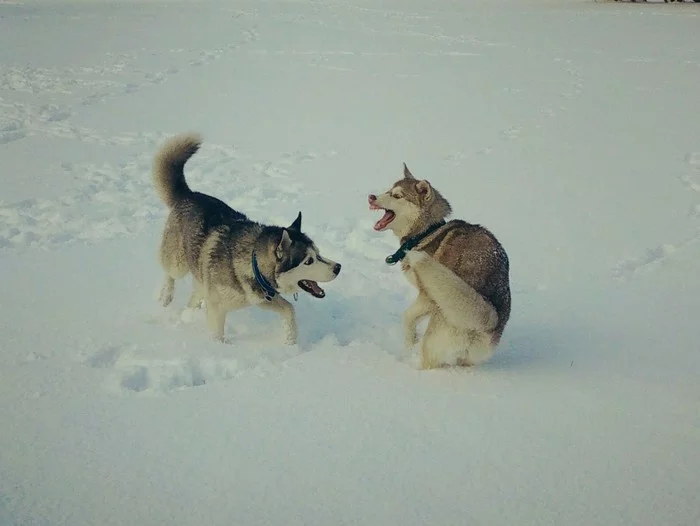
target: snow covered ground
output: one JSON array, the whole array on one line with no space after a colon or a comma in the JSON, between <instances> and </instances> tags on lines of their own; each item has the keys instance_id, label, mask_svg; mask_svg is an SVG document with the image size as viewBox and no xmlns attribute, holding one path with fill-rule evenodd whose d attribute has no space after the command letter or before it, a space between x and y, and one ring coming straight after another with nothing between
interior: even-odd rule
<instances>
[{"instance_id":1,"label":"snow covered ground","mask_svg":"<svg viewBox=\"0 0 700 526\"><path fill-rule=\"evenodd\" d=\"M632 5L576 0L194 1L0 0L0 525L495 525L696 525L700 520L700 129L697 100L700 83L700 6L693 4ZM276 316L252 309L229 314L227 330L235 344L212 343L201 315L184 310L190 283L182 284L170 309L155 301L162 277L155 255L166 210L151 188L151 157L166 137L191 130L203 133L204 147L188 166L189 182L264 222L288 224L302 209L306 229L326 255L344 265L324 300L299 297L299 346L286 347ZM375 234L365 198L399 178L404 160L416 176L427 178L450 199L457 217L486 225L500 238L510 257L514 312L498 351L487 364L472 370L417 371L415 356L402 349L401 313L415 295L398 270L383 261L398 245L390 233Z\"/></svg>"}]
</instances>

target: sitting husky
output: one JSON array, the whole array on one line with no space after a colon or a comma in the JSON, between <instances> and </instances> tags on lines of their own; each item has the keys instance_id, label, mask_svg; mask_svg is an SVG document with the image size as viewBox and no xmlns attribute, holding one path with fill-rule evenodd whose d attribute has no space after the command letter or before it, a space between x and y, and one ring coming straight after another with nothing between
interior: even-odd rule
<instances>
[{"instance_id":1,"label":"sitting husky","mask_svg":"<svg viewBox=\"0 0 700 526\"><path fill-rule=\"evenodd\" d=\"M399 237L402 244L397 252L386 258L387 263L394 264L400 261L408 281L418 289L418 298L404 313L405 342L410 349L417 343L417 323L428 315L430 319L422 341L421 354L421 367L427 369L447 365L469 366L482 362L490 356L499 341L510 315L511 301L509 282L509 262L505 251L493 234L481 226L458 220L445 221L452 211L448 202L427 180L416 180L404 163L404 178L394 183L388 191L379 195L369 195L369 209L383 210L385 215L373 226L376 231L391 230Z\"/></svg>"},{"instance_id":2,"label":"sitting husky","mask_svg":"<svg viewBox=\"0 0 700 526\"><path fill-rule=\"evenodd\" d=\"M199 149L201 142L197 135L182 135L170 139L156 155L153 170L154 181L157 192L170 210L163 232L159 256L167 277L160 296L161 303L166 307L172 301L175 281L191 273L193 277L193 291L187 306L195 309L205 302L207 323L215 338L223 342L226 315L229 311L252 305L277 312L283 317L286 340L290 345L296 343L297 331L294 307L280 293L295 293L300 289L317 298L322 298L326 295L317 282L327 282L336 278L341 268L340 264L322 257L311 239L301 232L301 211L290 227L267 226L254 222L214 197L190 190L184 177L184 165Z\"/></svg>"}]
</instances>

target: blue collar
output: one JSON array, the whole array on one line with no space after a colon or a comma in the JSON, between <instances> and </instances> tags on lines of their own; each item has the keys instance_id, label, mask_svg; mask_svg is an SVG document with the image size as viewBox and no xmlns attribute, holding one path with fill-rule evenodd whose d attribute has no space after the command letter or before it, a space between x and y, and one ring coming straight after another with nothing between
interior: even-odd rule
<instances>
[{"instance_id":1,"label":"blue collar","mask_svg":"<svg viewBox=\"0 0 700 526\"><path fill-rule=\"evenodd\" d=\"M262 274L259 268L255 252L253 250L252 257L252 268L255 279L258 284L264 291L264 296L267 301L271 301L278 293L272 285Z\"/></svg>"}]
</instances>

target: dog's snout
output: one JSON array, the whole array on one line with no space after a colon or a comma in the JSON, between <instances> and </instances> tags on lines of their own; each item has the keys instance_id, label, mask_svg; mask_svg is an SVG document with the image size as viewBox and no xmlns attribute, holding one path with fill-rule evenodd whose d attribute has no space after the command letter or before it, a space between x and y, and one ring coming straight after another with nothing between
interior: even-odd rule
<instances>
[{"instance_id":1,"label":"dog's snout","mask_svg":"<svg viewBox=\"0 0 700 526\"><path fill-rule=\"evenodd\" d=\"M368 198L369 202L372 202L376 200L377 198L377 196L373 194L369 194Z\"/></svg>"},{"instance_id":2,"label":"dog's snout","mask_svg":"<svg viewBox=\"0 0 700 526\"><path fill-rule=\"evenodd\" d=\"M341 268L341 264L337 263L336 263L333 268L333 272L336 276L337 275L340 273Z\"/></svg>"}]
</instances>

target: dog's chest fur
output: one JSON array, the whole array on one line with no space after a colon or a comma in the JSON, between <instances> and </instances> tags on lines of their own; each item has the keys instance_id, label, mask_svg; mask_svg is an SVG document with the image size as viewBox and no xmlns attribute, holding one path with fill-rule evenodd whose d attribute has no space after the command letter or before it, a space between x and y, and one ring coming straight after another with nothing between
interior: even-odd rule
<instances>
[{"instance_id":1,"label":"dog's chest fur","mask_svg":"<svg viewBox=\"0 0 700 526\"><path fill-rule=\"evenodd\" d=\"M450 230L449 224L443 227L420 243L415 248L415 250L423 251L432 257L436 257L436 252ZM401 262L401 266L407 281L421 292L421 287L418 281L416 273L411 267L410 263L404 258Z\"/></svg>"},{"instance_id":2,"label":"dog's chest fur","mask_svg":"<svg viewBox=\"0 0 700 526\"><path fill-rule=\"evenodd\" d=\"M409 283L415 287L420 290L420 288L417 281L415 272L411 268L409 264L403 259L401 263L404 275Z\"/></svg>"}]
</instances>

